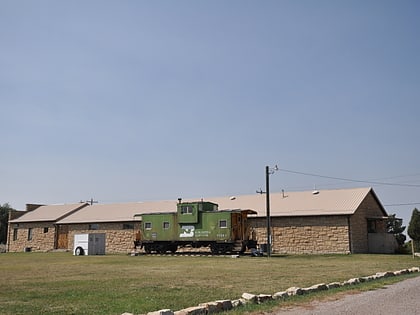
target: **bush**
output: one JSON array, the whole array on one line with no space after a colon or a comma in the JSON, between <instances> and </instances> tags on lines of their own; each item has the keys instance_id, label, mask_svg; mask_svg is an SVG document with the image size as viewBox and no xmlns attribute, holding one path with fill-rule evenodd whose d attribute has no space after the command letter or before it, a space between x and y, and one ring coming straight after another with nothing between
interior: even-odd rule
<instances>
[{"instance_id":1,"label":"bush","mask_svg":"<svg viewBox=\"0 0 420 315\"><path fill-rule=\"evenodd\" d=\"M404 245L399 245L396 251L397 254L402 254L406 255L410 254L411 256L412 252L411 241L409 241L403 244Z\"/></svg>"}]
</instances>

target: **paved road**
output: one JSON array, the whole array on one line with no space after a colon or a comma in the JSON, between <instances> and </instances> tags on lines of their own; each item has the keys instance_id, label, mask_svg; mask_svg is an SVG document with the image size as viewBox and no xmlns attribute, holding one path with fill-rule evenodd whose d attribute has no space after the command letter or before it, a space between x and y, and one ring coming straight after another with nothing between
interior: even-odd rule
<instances>
[{"instance_id":1,"label":"paved road","mask_svg":"<svg viewBox=\"0 0 420 315\"><path fill-rule=\"evenodd\" d=\"M348 295L338 301L314 302L306 306L283 309L276 310L275 315L327 315L346 314L351 315L355 314L362 315L366 314L371 315L381 315L388 314L409 315L420 314L420 276L414 278L408 279L398 283L387 286L385 288L372 291L364 292L357 294Z\"/></svg>"}]
</instances>

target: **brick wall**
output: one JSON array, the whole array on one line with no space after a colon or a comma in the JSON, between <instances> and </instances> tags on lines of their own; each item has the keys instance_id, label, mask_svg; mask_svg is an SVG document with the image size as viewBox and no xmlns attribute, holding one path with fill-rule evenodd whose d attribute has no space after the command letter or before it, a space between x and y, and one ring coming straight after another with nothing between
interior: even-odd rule
<instances>
[{"instance_id":1,"label":"brick wall","mask_svg":"<svg viewBox=\"0 0 420 315\"><path fill-rule=\"evenodd\" d=\"M39 223L28 223L10 224L9 230L8 241L9 246L8 249L9 252L19 252L23 251L27 248L29 248L33 251L40 251L44 252L54 250L55 232L55 227L53 223L43 222ZM29 229L31 229L31 239L29 239Z\"/></svg>"},{"instance_id":2,"label":"brick wall","mask_svg":"<svg viewBox=\"0 0 420 315\"><path fill-rule=\"evenodd\" d=\"M73 224L69 225L68 240L68 249L73 252L74 242L74 234L105 233L106 237L105 252L108 253L129 253L133 250L134 246L135 234L139 227L139 223L127 222L125 224L134 225L134 229L127 226L124 227L124 223L99 223L95 226L96 230L89 229L89 224Z\"/></svg>"},{"instance_id":3,"label":"brick wall","mask_svg":"<svg viewBox=\"0 0 420 315\"><path fill-rule=\"evenodd\" d=\"M312 216L308 217L274 217L271 219L272 231L272 247L273 253L288 254L316 254L339 253L349 253L349 244L347 216ZM266 218L249 219L257 234L258 243L267 243L267 239Z\"/></svg>"}]
</instances>

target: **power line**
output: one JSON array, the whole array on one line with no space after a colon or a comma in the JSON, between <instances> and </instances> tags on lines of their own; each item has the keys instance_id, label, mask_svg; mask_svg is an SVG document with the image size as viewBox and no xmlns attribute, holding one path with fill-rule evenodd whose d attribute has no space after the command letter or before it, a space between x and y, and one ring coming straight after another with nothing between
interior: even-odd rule
<instances>
[{"instance_id":1,"label":"power line","mask_svg":"<svg viewBox=\"0 0 420 315\"><path fill-rule=\"evenodd\" d=\"M393 204L389 204L383 206L400 206L415 205L420 205L420 202L415 202L411 203L405 203Z\"/></svg>"},{"instance_id":2,"label":"power line","mask_svg":"<svg viewBox=\"0 0 420 315\"><path fill-rule=\"evenodd\" d=\"M404 184L394 183L384 182L374 181L360 180L345 178L335 177L316 174L303 172L296 171L284 169L279 168L279 171L296 174L308 176L324 178L338 180L352 182L365 183L369 184L382 185L392 186L409 187L413 187L420 188L420 185L410 184Z\"/></svg>"},{"instance_id":3,"label":"power line","mask_svg":"<svg viewBox=\"0 0 420 315\"><path fill-rule=\"evenodd\" d=\"M420 173L414 173L416 174L400 175L389 177L379 178L375 180L378 180L393 179L398 178L413 177L415 177L420 176Z\"/></svg>"}]
</instances>

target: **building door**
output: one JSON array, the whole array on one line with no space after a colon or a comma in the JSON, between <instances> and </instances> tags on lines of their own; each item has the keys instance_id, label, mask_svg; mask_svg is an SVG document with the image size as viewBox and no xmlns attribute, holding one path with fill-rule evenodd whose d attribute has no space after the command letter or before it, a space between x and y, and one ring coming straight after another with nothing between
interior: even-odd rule
<instances>
[{"instance_id":1,"label":"building door","mask_svg":"<svg viewBox=\"0 0 420 315\"><path fill-rule=\"evenodd\" d=\"M57 237L57 244L56 248L59 249L68 249L68 225L60 225L58 226Z\"/></svg>"},{"instance_id":2,"label":"building door","mask_svg":"<svg viewBox=\"0 0 420 315\"><path fill-rule=\"evenodd\" d=\"M243 238L243 227L241 213L232 213L232 235L234 240L242 240Z\"/></svg>"}]
</instances>

